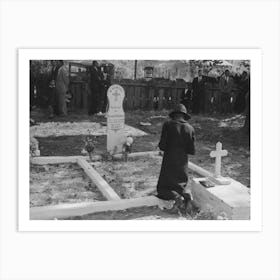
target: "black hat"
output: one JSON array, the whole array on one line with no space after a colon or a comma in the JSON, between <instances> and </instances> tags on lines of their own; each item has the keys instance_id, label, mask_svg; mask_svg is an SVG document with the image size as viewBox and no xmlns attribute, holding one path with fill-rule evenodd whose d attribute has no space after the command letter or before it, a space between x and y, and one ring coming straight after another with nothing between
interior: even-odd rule
<instances>
[{"instance_id":1,"label":"black hat","mask_svg":"<svg viewBox=\"0 0 280 280\"><path fill-rule=\"evenodd\" d=\"M186 107L182 104L177 104L173 111L168 115L172 118L175 115L173 114L179 113L183 114L185 119L187 120L191 118L191 117L187 112L187 111Z\"/></svg>"}]
</instances>

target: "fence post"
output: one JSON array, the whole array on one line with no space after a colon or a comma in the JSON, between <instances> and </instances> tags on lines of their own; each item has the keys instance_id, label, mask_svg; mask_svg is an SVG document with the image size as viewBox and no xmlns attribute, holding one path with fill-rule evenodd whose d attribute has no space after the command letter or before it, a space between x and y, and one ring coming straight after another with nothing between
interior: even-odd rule
<instances>
[{"instance_id":1,"label":"fence post","mask_svg":"<svg viewBox=\"0 0 280 280\"><path fill-rule=\"evenodd\" d=\"M159 92L158 95L159 99L158 104L158 110L162 110L163 108L163 104L164 90L163 88L159 88Z\"/></svg>"}]
</instances>

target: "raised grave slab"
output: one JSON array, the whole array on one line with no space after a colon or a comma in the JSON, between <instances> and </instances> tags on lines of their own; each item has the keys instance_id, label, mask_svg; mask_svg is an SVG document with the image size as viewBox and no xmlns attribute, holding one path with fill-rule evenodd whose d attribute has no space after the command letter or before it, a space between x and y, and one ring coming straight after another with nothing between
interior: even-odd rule
<instances>
[{"instance_id":1,"label":"raised grave slab","mask_svg":"<svg viewBox=\"0 0 280 280\"><path fill-rule=\"evenodd\" d=\"M194 201L200 206L202 210L210 210L218 216L225 212L227 218L231 220L250 220L250 198L249 189L245 186L231 178L227 178L230 184L222 185L218 185L214 183L210 180L206 178L193 178L190 185ZM211 185L214 187L206 187L200 182L207 182Z\"/></svg>"},{"instance_id":2,"label":"raised grave slab","mask_svg":"<svg viewBox=\"0 0 280 280\"><path fill-rule=\"evenodd\" d=\"M105 201L90 202L70 204L64 204L52 206L34 207L30 209L30 220L42 220L58 218L62 218L74 216L80 216L88 214L102 212L111 211L115 211L146 206L157 206L159 203L159 199L154 196L149 196L145 197L136 198L128 199L124 199Z\"/></svg>"}]
</instances>

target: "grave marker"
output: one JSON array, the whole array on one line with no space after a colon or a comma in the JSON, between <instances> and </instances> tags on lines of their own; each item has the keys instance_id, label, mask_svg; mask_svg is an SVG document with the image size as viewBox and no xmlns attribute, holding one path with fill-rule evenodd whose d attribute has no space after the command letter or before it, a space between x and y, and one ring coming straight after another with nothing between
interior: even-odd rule
<instances>
[{"instance_id":1,"label":"grave marker","mask_svg":"<svg viewBox=\"0 0 280 280\"><path fill-rule=\"evenodd\" d=\"M226 184L230 184L230 181L226 179L221 176L221 158L228 155L228 151L226 150L222 150L222 144L221 142L217 142L215 151L211 151L210 156L215 158L215 166L214 179L213 177L214 182L222 185Z\"/></svg>"},{"instance_id":2,"label":"grave marker","mask_svg":"<svg viewBox=\"0 0 280 280\"><path fill-rule=\"evenodd\" d=\"M221 215L225 212L227 219L238 220L250 220L250 196L247 187L231 178L225 178L221 176L221 158L229 153L227 150L222 150L222 143L218 142L216 145L216 150L211 152L210 157L215 157L215 171L213 175L199 167L194 165L195 168L191 169L206 177L200 178L193 178L191 181L190 187L192 191L193 197L202 210L209 210L217 216Z\"/></svg>"},{"instance_id":3,"label":"grave marker","mask_svg":"<svg viewBox=\"0 0 280 280\"><path fill-rule=\"evenodd\" d=\"M111 154L122 153L122 148L125 136L125 115L123 109L123 102L125 95L125 90L119 85L115 84L110 86L107 92L109 107L107 114L107 151Z\"/></svg>"}]
</instances>

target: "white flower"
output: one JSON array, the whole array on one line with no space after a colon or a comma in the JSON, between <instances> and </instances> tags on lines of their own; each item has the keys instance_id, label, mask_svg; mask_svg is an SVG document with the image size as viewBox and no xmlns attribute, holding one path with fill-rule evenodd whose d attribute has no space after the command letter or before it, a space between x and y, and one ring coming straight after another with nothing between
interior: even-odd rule
<instances>
[{"instance_id":1,"label":"white flower","mask_svg":"<svg viewBox=\"0 0 280 280\"><path fill-rule=\"evenodd\" d=\"M131 146L133 142L133 138L130 136L128 136L126 140L126 145L130 146L130 144Z\"/></svg>"}]
</instances>

